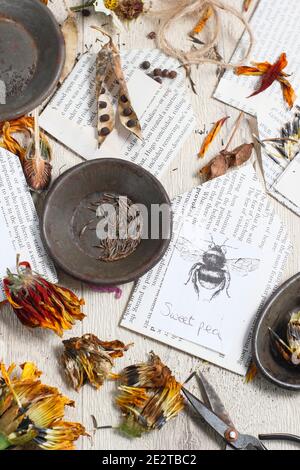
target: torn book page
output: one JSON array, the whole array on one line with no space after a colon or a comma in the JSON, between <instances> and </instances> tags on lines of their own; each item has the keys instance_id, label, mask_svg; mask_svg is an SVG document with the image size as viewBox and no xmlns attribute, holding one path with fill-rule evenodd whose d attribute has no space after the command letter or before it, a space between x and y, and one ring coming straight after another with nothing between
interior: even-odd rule
<instances>
[{"instance_id":1,"label":"torn book page","mask_svg":"<svg viewBox=\"0 0 300 470\"><path fill-rule=\"evenodd\" d=\"M107 137L102 146L98 148L96 125L97 121L95 73L95 66L96 54L84 54L70 75L41 115L40 120L41 127L63 143L80 156L86 159L91 159L103 157L114 157L123 158L142 166L158 177L175 156L195 127L195 119L191 105L184 86L184 75L181 71L175 80L167 80L161 85L148 76L146 72L140 69L140 64L145 60L149 60L153 67L165 67L174 68L178 66L177 62L167 57L158 50L134 50L122 54L123 68L127 81L132 103L142 125L143 140L141 141L127 131L117 122L116 127L112 133ZM117 83L109 78L109 87L113 97L116 93ZM116 98L113 105L116 106Z\"/></svg>"},{"instance_id":2,"label":"torn book page","mask_svg":"<svg viewBox=\"0 0 300 470\"><path fill-rule=\"evenodd\" d=\"M121 323L122 326L168 344L181 350L242 375L246 373L251 355L251 339L253 323L266 300L281 280L291 248L286 230L273 208L271 199L264 192L251 163L208 182L176 198L173 203L174 221L174 231L172 241L165 256L157 266L138 281ZM175 250L183 252L190 251L180 247L180 233L185 224L193 225L195 234L199 230L211 235L215 244L211 249L216 249L216 244L222 243L235 247L234 242L248 247L252 259L260 259L253 253L262 253L269 258L264 277L259 279L263 285L258 290L249 282L239 293L240 309L236 304L232 311L226 311L229 323L237 319L239 331L235 330L234 323L230 323L225 333L229 339L222 353L213 350L215 346L209 348L196 343L193 338L188 339L184 338L163 322L159 326L156 318L154 327L153 313L166 306L158 304L160 293L165 287L166 279L170 279L169 271L172 266L172 260ZM226 297L226 285L223 289L225 267L212 276L212 270L202 252L199 256L200 270L196 271L191 287L197 287L201 294L205 291L205 286L215 287L211 294L220 289L219 295ZM196 294L195 289L186 290L184 284L180 287L168 284L168 302L172 303L172 309L176 308L173 295L177 288L185 301L186 308L190 303L190 296ZM250 291L256 301L256 309L248 312L246 319L241 312L244 307L245 289ZM179 310L175 312L183 317L190 315L196 318L201 313L194 310L186 313ZM229 248L225 259L236 259ZM231 277L232 269L226 265L226 270ZM216 277L221 276L220 282L216 287ZM176 276L182 277L182 273L176 272ZM206 328L211 335L212 329ZM203 248L205 243L199 240ZM230 296L230 284L227 290ZM204 250L208 251L207 243Z\"/></svg>"},{"instance_id":3,"label":"torn book page","mask_svg":"<svg viewBox=\"0 0 300 470\"><path fill-rule=\"evenodd\" d=\"M6 273L8 267L14 273L16 268L16 258L18 253L20 256L20 261L28 261L31 265L33 269L51 282L57 282L57 278L54 266L47 254L43 246L40 235L39 226L39 221L28 186L26 182L20 162L18 157L4 149L0 148L0 239L4 254L1 258L0 263L0 279L2 280ZM1 281L0 290L0 302L6 300Z\"/></svg>"}]
</instances>

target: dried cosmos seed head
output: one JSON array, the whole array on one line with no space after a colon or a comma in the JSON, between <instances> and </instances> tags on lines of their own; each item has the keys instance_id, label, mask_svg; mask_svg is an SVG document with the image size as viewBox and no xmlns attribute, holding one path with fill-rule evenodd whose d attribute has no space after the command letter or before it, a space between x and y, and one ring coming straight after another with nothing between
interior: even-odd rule
<instances>
[{"instance_id":1,"label":"dried cosmos seed head","mask_svg":"<svg viewBox=\"0 0 300 470\"><path fill-rule=\"evenodd\" d=\"M271 337L271 343L280 354L284 360L294 366L300 366L300 311L292 314L289 322L287 326L287 331L286 335L287 343L275 332L270 327L269 330Z\"/></svg>"},{"instance_id":2,"label":"dried cosmos seed head","mask_svg":"<svg viewBox=\"0 0 300 470\"><path fill-rule=\"evenodd\" d=\"M86 383L89 383L98 389L111 374L112 367L114 366L114 359L118 357L122 357L124 352L131 346L127 345L117 340L109 342L102 341L92 334L85 334L80 338L76 337L63 341L65 350L62 356L62 364L70 382L73 388L77 391Z\"/></svg>"},{"instance_id":3,"label":"dried cosmos seed head","mask_svg":"<svg viewBox=\"0 0 300 470\"><path fill-rule=\"evenodd\" d=\"M62 395L58 389L43 384L39 379L41 373L33 363L26 363L21 366L21 372L15 373L15 363L6 369L5 365L0 363L0 450L18 447L34 446L46 450L74 450L74 443L81 435L86 435L84 427L78 423L63 421L65 406L74 406L74 402Z\"/></svg>"},{"instance_id":4,"label":"dried cosmos seed head","mask_svg":"<svg viewBox=\"0 0 300 470\"><path fill-rule=\"evenodd\" d=\"M52 330L57 334L61 336L64 330L71 329L76 320L82 320L85 316L81 311L81 307L85 302L80 299L70 290L58 285L53 284L32 271L30 264L26 262L17 263L17 273L13 273L8 270L7 275L3 280L4 289L7 299L20 321L25 325L32 328L39 327Z\"/></svg>"},{"instance_id":5,"label":"dried cosmos seed head","mask_svg":"<svg viewBox=\"0 0 300 470\"><path fill-rule=\"evenodd\" d=\"M125 19L130 20L134 19L141 15L144 11L144 2L141 0L119 0L118 5L116 9L116 13L121 17Z\"/></svg>"}]
</instances>

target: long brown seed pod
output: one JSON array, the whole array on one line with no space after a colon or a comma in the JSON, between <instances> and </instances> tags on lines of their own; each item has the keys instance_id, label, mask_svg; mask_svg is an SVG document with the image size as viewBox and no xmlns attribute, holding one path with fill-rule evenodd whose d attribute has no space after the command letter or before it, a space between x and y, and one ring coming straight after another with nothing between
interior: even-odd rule
<instances>
[{"instance_id":1,"label":"long brown seed pod","mask_svg":"<svg viewBox=\"0 0 300 470\"><path fill-rule=\"evenodd\" d=\"M118 111L120 119L121 124L129 131L141 139L142 137L142 131L140 123L136 113L135 112L132 105L122 67L120 54L118 49L113 42L112 37L106 32L96 26L92 26L92 28L100 32L109 38L108 46L111 51L111 62L113 71L115 75L116 79L119 83L119 88Z\"/></svg>"},{"instance_id":2,"label":"long brown seed pod","mask_svg":"<svg viewBox=\"0 0 300 470\"><path fill-rule=\"evenodd\" d=\"M64 37L66 50L66 57L64 67L60 79L60 84L65 80L72 70L74 66L76 59L77 55L78 35L78 31L75 14L69 11L68 16L61 27L62 33Z\"/></svg>"},{"instance_id":3,"label":"long brown seed pod","mask_svg":"<svg viewBox=\"0 0 300 470\"><path fill-rule=\"evenodd\" d=\"M100 51L97 56L96 63L96 87L97 105L98 119L97 123L98 133L98 141L99 147L115 127L115 119L114 112L111 100L109 95L104 85L104 83L111 65L111 50L108 42Z\"/></svg>"}]
</instances>

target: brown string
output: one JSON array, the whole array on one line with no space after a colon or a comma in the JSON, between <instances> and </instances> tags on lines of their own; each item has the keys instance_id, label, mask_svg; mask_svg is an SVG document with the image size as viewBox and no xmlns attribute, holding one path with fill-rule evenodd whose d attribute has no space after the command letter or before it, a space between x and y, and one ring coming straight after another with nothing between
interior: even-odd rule
<instances>
[{"instance_id":1,"label":"brown string","mask_svg":"<svg viewBox=\"0 0 300 470\"><path fill-rule=\"evenodd\" d=\"M218 0L172 0L170 7L164 10L149 11L150 14L159 17L161 21L157 35L157 45L166 54L177 59L186 65L211 63L223 68L233 68L247 61L252 49L254 41L253 35L248 22L241 12L230 6L226 5L222 2ZM212 48L217 44L221 33L220 14L219 10L227 12L231 14L239 20L244 26L249 35L249 46L244 56L239 64L233 64L220 60L209 58L207 55ZM199 49L186 52L181 49L175 47L167 38L167 32L171 29L175 29L180 19L187 16L192 16L199 18L209 6L212 10L215 24L213 33L209 42Z\"/></svg>"}]
</instances>

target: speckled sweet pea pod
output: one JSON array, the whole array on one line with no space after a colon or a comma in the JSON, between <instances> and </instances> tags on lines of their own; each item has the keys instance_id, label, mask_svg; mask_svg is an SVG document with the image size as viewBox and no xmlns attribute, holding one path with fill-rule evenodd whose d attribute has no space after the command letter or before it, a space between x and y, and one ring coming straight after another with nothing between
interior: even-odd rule
<instances>
[{"instance_id":1,"label":"speckled sweet pea pod","mask_svg":"<svg viewBox=\"0 0 300 470\"><path fill-rule=\"evenodd\" d=\"M104 85L111 63L111 50L108 42L98 53L96 61L96 86L97 106L98 116L97 120L98 140L98 145L100 146L115 127L115 117L111 99Z\"/></svg>"}]
</instances>

